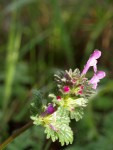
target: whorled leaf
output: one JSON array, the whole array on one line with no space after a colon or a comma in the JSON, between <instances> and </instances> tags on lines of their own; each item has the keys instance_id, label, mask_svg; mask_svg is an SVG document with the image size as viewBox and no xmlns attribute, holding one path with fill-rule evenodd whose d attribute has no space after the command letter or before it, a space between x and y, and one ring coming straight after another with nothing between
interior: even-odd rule
<instances>
[{"instance_id":1,"label":"whorled leaf","mask_svg":"<svg viewBox=\"0 0 113 150\"><path fill-rule=\"evenodd\" d=\"M45 124L46 129L45 130L46 135L47 133L47 138L51 138L53 142L57 140L58 139L62 146L66 143L67 146L70 142L71 145L73 141L73 133L70 127L69 126L70 118L68 116L68 112L64 109L60 107L59 107L57 111L52 115L49 124Z\"/></svg>"},{"instance_id":2,"label":"whorled leaf","mask_svg":"<svg viewBox=\"0 0 113 150\"><path fill-rule=\"evenodd\" d=\"M77 99L73 98L68 97L70 98L66 97L68 98L64 99L62 97L62 99L58 101L55 95L54 94L50 94L49 97L54 99L51 101L56 104L57 105L58 105L63 108L67 111L68 111L69 115L71 119L75 119L77 121L81 119L82 119L82 117L84 113L83 112L83 108L87 106L88 100L89 99L83 98L75 98Z\"/></svg>"}]
</instances>

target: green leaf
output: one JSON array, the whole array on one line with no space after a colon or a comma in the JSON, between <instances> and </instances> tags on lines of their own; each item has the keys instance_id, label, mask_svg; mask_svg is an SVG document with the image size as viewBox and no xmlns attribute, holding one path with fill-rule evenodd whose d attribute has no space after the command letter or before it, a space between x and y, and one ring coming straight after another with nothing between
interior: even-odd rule
<instances>
[{"instance_id":1,"label":"green leaf","mask_svg":"<svg viewBox=\"0 0 113 150\"><path fill-rule=\"evenodd\" d=\"M29 117L33 120L33 124L37 125L41 125L42 121L38 115L34 116Z\"/></svg>"},{"instance_id":2,"label":"green leaf","mask_svg":"<svg viewBox=\"0 0 113 150\"><path fill-rule=\"evenodd\" d=\"M82 119L82 117L84 113L83 112L83 108L81 108L77 107L77 109L76 107L74 111L70 111L70 115L71 119L75 119L76 121L80 121L78 120Z\"/></svg>"},{"instance_id":3,"label":"green leaf","mask_svg":"<svg viewBox=\"0 0 113 150\"><path fill-rule=\"evenodd\" d=\"M42 111L43 103L44 99L40 91L34 90L33 91L33 96L32 100L33 102L31 104L31 116L36 116L36 115L41 113Z\"/></svg>"},{"instance_id":4,"label":"green leaf","mask_svg":"<svg viewBox=\"0 0 113 150\"><path fill-rule=\"evenodd\" d=\"M52 115L51 119L51 123L46 125L45 128L46 126L45 132L47 135L47 139L51 138L53 142L57 140L58 139L62 146L66 143L67 146L70 142L71 145L73 141L73 133L70 127L69 126L70 118L68 116L68 112L64 109L60 107L59 107L57 111Z\"/></svg>"}]
</instances>

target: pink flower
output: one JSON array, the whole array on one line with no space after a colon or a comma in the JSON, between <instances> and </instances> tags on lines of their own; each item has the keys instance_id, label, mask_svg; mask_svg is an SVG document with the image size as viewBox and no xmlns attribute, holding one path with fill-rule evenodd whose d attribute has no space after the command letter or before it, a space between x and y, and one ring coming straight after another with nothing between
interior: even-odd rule
<instances>
[{"instance_id":1,"label":"pink flower","mask_svg":"<svg viewBox=\"0 0 113 150\"><path fill-rule=\"evenodd\" d=\"M81 85L80 87L80 91L79 89L78 94L80 94L80 96L83 92L84 86Z\"/></svg>"},{"instance_id":2,"label":"pink flower","mask_svg":"<svg viewBox=\"0 0 113 150\"><path fill-rule=\"evenodd\" d=\"M73 84L76 83L76 79L73 79L72 82Z\"/></svg>"},{"instance_id":3,"label":"pink flower","mask_svg":"<svg viewBox=\"0 0 113 150\"><path fill-rule=\"evenodd\" d=\"M83 84L82 86L81 84L80 89L83 90L84 88Z\"/></svg>"},{"instance_id":4,"label":"pink flower","mask_svg":"<svg viewBox=\"0 0 113 150\"><path fill-rule=\"evenodd\" d=\"M66 93L70 91L70 90L69 86L64 86L63 89L64 93L65 91Z\"/></svg>"},{"instance_id":5,"label":"pink flower","mask_svg":"<svg viewBox=\"0 0 113 150\"><path fill-rule=\"evenodd\" d=\"M99 81L100 83L100 79L104 78L106 75L107 74L103 71L99 71L95 74L93 74L95 75L91 78L90 83L93 84L93 88L96 89L98 84Z\"/></svg>"},{"instance_id":6,"label":"pink flower","mask_svg":"<svg viewBox=\"0 0 113 150\"><path fill-rule=\"evenodd\" d=\"M79 94L81 95L83 93L82 90L79 90L78 93Z\"/></svg>"},{"instance_id":7,"label":"pink flower","mask_svg":"<svg viewBox=\"0 0 113 150\"><path fill-rule=\"evenodd\" d=\"M61 101L59 100L61 100L61 96L57 96L57 100Z\"/></svg>"},{"instance_id":8,"label":"pink flower","mask_svg":"<svg viewBox=\"0 0 113 150\"><path fill-rule=\"evenodd\" d=\"M89 59L84 67L83 72L82 70L82 74L86 74L90 67L92 66L94 70L95 74L97 71L97 60L101 55L101 51L97 50L96 49L93 53L92 55L91 53L91 57L90 55Z\"/></svg>"}]
</instances>

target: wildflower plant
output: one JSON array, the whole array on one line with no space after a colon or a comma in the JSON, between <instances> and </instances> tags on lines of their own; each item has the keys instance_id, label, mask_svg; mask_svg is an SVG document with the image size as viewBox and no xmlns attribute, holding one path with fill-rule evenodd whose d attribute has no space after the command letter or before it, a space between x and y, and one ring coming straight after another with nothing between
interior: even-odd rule
<instances>
[{"instance_id":1,"label":"wildflower plant","mask_svg":"<svg viewBox=\"0 0 113 150\"><path fill-rule=\"evenodd\" d=\"M98 59L101 55L101 51L97 50L95 50L91 55L88 60L82 72L79 71L79 69L75 69L73 72L71 68L69 71L60 72L60 73L56 75L55 73L54 77L58 90L57 94L53 93L51 93L47 96L51 99L51 103L50 103L46 106L42 103L44 98L43 97L39 91L35 91L34 94L33 101L31 104L31 119L33 120L33 124L42 126L45 128L45 132L47 135L47 139L51 138L53 142L57 140L61 143L62 147L64 144L69 145L67 144L72 144L73 140L73 132L70 126L71 119L76 119L74 120L78 121L82 118L84 113L84 109L87 105L91 96L96 92L96 89L100 80L100 79L104 78L106 74L105 73L104 71L98 71L97 69L97 65ZM90 67L93 67L94 73L93 77L89 80L86 76L86 74Z\"/></svg>"}]
</instances>

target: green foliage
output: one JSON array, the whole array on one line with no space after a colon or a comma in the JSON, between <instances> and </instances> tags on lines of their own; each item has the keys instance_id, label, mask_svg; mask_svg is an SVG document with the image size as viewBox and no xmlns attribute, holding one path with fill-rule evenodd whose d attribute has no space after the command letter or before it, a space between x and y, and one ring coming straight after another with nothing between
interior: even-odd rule
<instances>
[{"instance_id":1,"label":"green foliage","mask_svg":"<svg viewBox=\"0 0 113 150\"><path fill-rule=\"evenodd\" d=\"M73 133L70 127L69 126L70 119L69 118L66 110L60 107L59 107L55 114L53 115L52 116L51 121L52 119L52 123L49 125L45 125L46 129L45 130L46 135L47 133L47 138L51 138L53 142L57 140L58 139L62 146L66 143L67 146L70 142L71 145L73 141Z\"/></svg>"},{"instance_id":2,"label":"green foliage","mask_svg":"<svg viewBox=\"0 0 113 150\"><path fill-rule=\"evenodd\" d=\"M12 89L13 81L15 74L16 67L18 58L19 56L19 52L21 40L21 32L19 28L15 27L15 25L16 19L14 15L13 18L12 24L10 28L9 41L8 40L7 52L6 69L5 85L4 101L3 106L6 112L7 105L8 106L11 95Z\"/></svg>"},{"instance_id":3,"label":"green foliage","mask_svg":"<svg viewBox=\"0 0 113 150\"><path fill-rule=\"evenodd\" d=\"M41 116L43 117L37 115L35 116L31 116L31 120L32 119L34 124L37 125L41 125L45 127L45 132L47 135L47 139L51 138L53 142L56 142L54 141L59 140L59 142L60 142L62 146L66 143L67 146L70 142L71 145L73 141L73 133L70 127L69 126L70 118L68 117L68 113L64 108L60 107L59 107L57 111L49 116L43 116L45 117Z\"/></svg>"},{"instance_id":4,"label":"green foliage","mask_svg":"<svg viewBox=\"0 0 113 150\"><path fill-rule=\"evenodd\" d=\"M99 149L100 150L112 150L113 146L112 148L112 143L105 137L100 137L98 140L98 141L90 143L91 144L86 144L88 145L83 147L81 146L75 146L77 145L64 149L67 150L75 150L76 147L76 150L95 150Z\"/></svg>"},{"instance_id":5,"label":"green foliage","mask_svg":"<svg viewBox=\"0 0 113 150\"><path fill-rule=\"evenodd\" d=\"M34 90L33 89L33 94L32 101L30 109L31 109L31 116L33 116L40 115L41 111L42 113L44 100L42 93L40 91Z\"/></svg>"},{"instance_id":6,"label":"green foliage","mask_svg":"<svg viewBox=\"0 0 113 150\"><path fill-rule=\"evenodd\" d=\"M104 131L106 135L111 142L113 142L112 134L111 134L113 131L113 127L112 123L113 117L113 112L110 113L105 117L104 124L103 124L104 126L103 133Z\"/></svg>"},{"instance_id":7,"label":"green foliage","mask_svg":"<svg viewBox=\"0 0 113 150\"><path fill-rule=\"evenodd\" d=\"M60 127L58 132L56 132L51 129L49 128L51 127L46 127L45 132L47 135L47 139L51 138L53 142L57 140L57 138L63 147L66 142L66 145L71 144L72 144L73 140L73 133L71 129L68 125L62 124L61 126L63 127Z\"/></svg>"},{"instance_id":8,"label":"green foliage","mask_svg":"<svg viewBox=\"0 0 113 150\"><path fill-rule=\"evenodd\" d=\"M109 100L106 95L105 95L100 96L99 94L96 100L96 103L93 102L93 105L96 109L106 111L113 108L113 103L112 98L113 97L109 96Z\"/></svg>"},{"instance_id":9,"label":"green foliage","mask_svg":"<svg viewBox=\"0 0 113 150\"><path fill-rule=\"evenodd\" d=\"M41 116L43 117L39 116L41 115L40 113L42 112L43 113L41 109L42 109L42 105L43 97L39 91L35 90L33 92L33 99L32 97L33 102L31 104L31 119L32 119L34 124L37 125L45 125L43 126L47 129L45 129L45 133L47 134L47 139L51 138L53 142L57 140L58 138L60 143L61 142L62 147L66 142L67 146L70 142L71 145L73 141L73 133L70 127L69 126L70 118L68 117L68 113L64 108L60 107L59 107L57 111L51 115L50 115L49 119L49 123L45 121L44 120L46 120L46 115L45 117ZM44 123L42 122L44 121Z\"/></svg>"},{"instance_id":10,"label":"green foliage","mask_svg":"<svg viewBox=\"0 0 113 150\"><path fill-rule=\"evenodd\" d=\"M75 110L70 112L70 115L71 119L75 119L76 121L80 121L78 120L82 119L84 112L83 113L83 108L76 107Z\"/></svg>"},{"instance_id":11,"label":"green foliage","mask_svg":"<svg viewBox=\"0 0 113 150\"><path fill-rule=\"evenodd\" d=\"M37 150L35 149L40 150L41 150L43 146L43 141L45 137L43 133L43 129L40 127L38 127L38 128L34 126L34 127L31 128L33 129L29 129L29 130L25 132L14 140L10 145L9 143L9 146L5 149L8 150L20 150L20 149L22 150L27 149L31 147L32 149L33 150Z\"/></svg>"}]
</instances>

